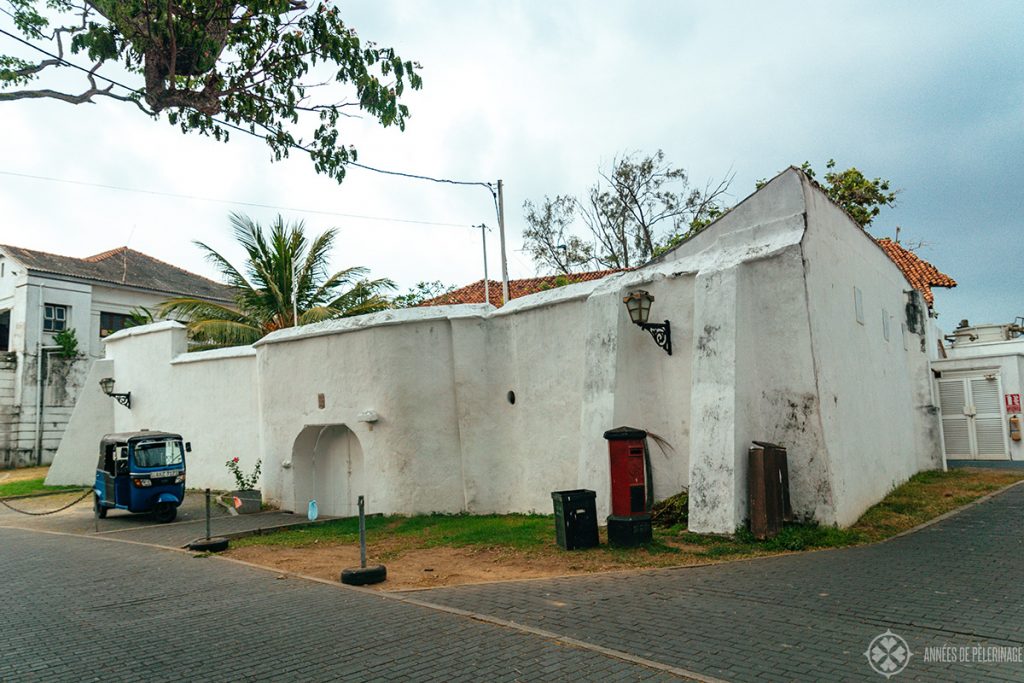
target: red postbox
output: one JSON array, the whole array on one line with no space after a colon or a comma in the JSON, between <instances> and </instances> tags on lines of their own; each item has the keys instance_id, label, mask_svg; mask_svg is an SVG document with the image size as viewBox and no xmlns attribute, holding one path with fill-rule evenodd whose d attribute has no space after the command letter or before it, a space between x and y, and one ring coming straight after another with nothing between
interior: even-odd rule
<instances>
[{"instance_id":1,"label":"red postbox","mask_svg":"<svg viewBox=\"0 0 1024 683\"><path fill-rule=\"evenodd\" d=\"M644 441L647 435L645 431L629 427L621 427L604 432L604 438L608 440L611 482L611 507L613 515L623 517L647 513L647 499L645 467Z\"/></svg>"},{"instance_id":2,"label":"red postbox","mask_svg":"<svg viewBox=\"0 0 1024 683\"><path fill-rule=\"evenodd\" d=\"M647 435L645 431L630 427L621 427L604 432L604 438L608 439L611 483L611 514L608 518L608 536L610 545L633 546L651 541L652 536L651 519L648 501L649 475L646 464L645 442Z\"/></svg>"}]
</instances>

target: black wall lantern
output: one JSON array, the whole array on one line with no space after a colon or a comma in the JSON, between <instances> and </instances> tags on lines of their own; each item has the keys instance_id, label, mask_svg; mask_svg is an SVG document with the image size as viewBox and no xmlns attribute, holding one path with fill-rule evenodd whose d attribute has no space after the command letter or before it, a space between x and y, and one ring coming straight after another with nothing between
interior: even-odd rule
<instances>
[{"instance_id":1,"label":"black wall lantern","mask_svg":"<svg viewBox=\"0 0 1024 683\"><path fill-rule=\"evenodd\" d=\"M113 391L115 383L113 378L108 377L100 380L99 383L104 394L108 395L116 400L122 405L129 409L131 408L130 392L124 393L116 393Z\"/></svg>"},{"instance_id":2,"label":"black wall lantern","mask_svg":"<svg viewBox=\"0 0 1024 683\"><path fill-rule=\"evenodd\" d=\"M670 322L666 320L662 323L647 323L654 296L644 290L638 290L628 294L623 300L627 308L631 321L643 329L649 331L658 346L662 348L670 355L672 354Z\"/></svg>"}]
</instances>

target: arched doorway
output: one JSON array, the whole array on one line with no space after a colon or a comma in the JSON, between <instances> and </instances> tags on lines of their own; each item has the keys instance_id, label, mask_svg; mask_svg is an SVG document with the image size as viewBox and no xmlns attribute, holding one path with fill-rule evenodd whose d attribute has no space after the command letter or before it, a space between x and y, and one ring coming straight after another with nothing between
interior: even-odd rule
<instances>
[{"instance_id":1,"label":"arched doorway","mask_svg":"<svg viewBox=\"0 0 1024 683\"><path fill-rule=\"evenodd\" d=\"M315 425L305 427L295 441L292 454L294 493L294 506L297 513L304 510L312 498L316 500L320 514L328 516L352 516L357 514L357 497L364 494L363 455L359 440L345 424L330 425Z\"/></svg>"}]
</instances>

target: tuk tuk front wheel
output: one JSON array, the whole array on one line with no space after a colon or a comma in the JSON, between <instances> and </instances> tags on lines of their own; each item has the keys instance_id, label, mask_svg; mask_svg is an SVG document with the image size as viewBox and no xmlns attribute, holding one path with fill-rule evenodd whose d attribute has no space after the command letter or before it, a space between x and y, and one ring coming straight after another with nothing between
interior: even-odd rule
<instances>
[{"instance_id":1,"label":"tuk tuk front wheel","mask_svg":"<svg viewBox=\"0 0 1024 683\"><path fill-rule=\"evenodd\" d=\"M154 519L159 523L167 523L172 522L176 518L177 510L176 506L170 503L158 503L154 509L153 514Z\"/></svg>"},{"instance_id":2,"label":"tuk tuk front wheel","mask_svg":"<svg viewBox=\"0 0 1024 683\"><path fill-rule=\"evenodd\" d=\"M101 519L105 519L107 517L108 509L100 503L99 495L94 495L94 512L97 517Z\"/></svg>"}]
</instances>

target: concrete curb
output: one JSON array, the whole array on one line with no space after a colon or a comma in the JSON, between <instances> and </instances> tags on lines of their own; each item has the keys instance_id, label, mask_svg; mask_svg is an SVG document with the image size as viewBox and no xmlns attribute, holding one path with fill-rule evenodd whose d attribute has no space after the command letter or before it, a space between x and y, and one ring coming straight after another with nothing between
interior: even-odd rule
<instances>
[{"instance_id":1,"label":"concrete curb","mask_svg":"<svg viewBox=\"0 0 1024 683\"><path fill-rule=\"evenodd\" d=\"M91 487L86 487L84 486L76 489L68 489L60 491L54 491L5 497L1 499L5 501L20 500L66 494L74 494L81 495L87 490L91 490Z\"/></svg>"}]
</instances>

